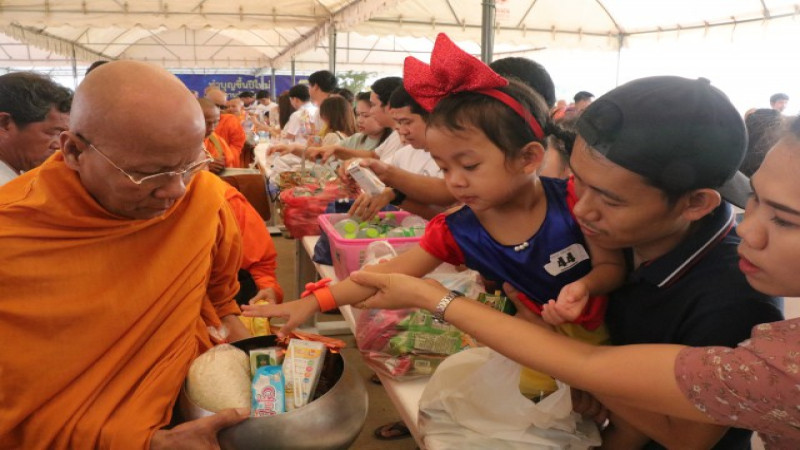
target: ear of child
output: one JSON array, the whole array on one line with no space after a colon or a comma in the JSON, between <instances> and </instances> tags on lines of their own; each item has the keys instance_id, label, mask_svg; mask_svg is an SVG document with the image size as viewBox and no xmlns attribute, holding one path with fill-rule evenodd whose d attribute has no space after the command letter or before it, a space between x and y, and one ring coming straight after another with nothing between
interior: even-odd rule
<instances>
[{"instance_id":1,"label":"ear of child","mask_svg":"<svg viewBox=\"0 0 800 450\"><path fill-rule=\"evenodd\" d=\"M543 161L545 150L541 144L537 142L530 142L521 149L519 157L523 169L526 174L537 173Z\"/></svg>"}]
</instances>

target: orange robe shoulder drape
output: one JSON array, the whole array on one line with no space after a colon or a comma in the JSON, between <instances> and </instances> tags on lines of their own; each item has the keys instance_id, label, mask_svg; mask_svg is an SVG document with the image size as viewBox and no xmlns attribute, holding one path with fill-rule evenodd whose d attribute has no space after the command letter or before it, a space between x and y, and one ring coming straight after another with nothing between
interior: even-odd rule
<instances>
[{"instance_id":1,"label":"orange robe shoulder drape","mask_svg":"<svg viewBox=\"0 0 800 450\"><path fill-rule=\"evenodd\" d=\"M225 167L236 168L240 167L240 163L238 155L233 150L224 139L221 138L216 132L212 132L204 141L204 148L215 158L219 157L220 150L225 160Z\"/></svg>"},{"instance_id":2,"label":"orange robe shoulder drape","mask_svg":"<svg viewBox=\"0 0 800 450\"><path fill-rule=\"evenodd\" d=\"M218 124L214 131L227 142L235 154L238 162L241 157L242 149L246 141L246 135L242 125L236 116L232 115L233 114L222 113Z\"/></svg>"},{"instance_id":3,"label":"orange robe shoulder drape","mask_svg":"<svg viewBox=\"0 0 800 450\"><path fill-rule=\"evenodd\" d=\"M262 218L242 194L234 186L229 186L225 194L226 198L231 206L241 231L243 247L241 268L250 273L259 289L270 287L274 289L277 301L281 302L283 298L283 291L277 281L275 272L277 265L277 254L274 244Z\"/></svg>"},{"instance_id":4,"label":"orange robe shoulder drape","mask_svg":"<svg viewBox=\"0 0 800 450\"><path fill-rule=\"evenodd\" d=\"M198 173L183 196L164 216L148 220L130 220L107 213L83 188L76 173L66 166L59 152L42 165L0 188L0 302L0 449L66 449L70 448L145 449L153 432L169 423L172 408L193 357L210 346L205 320L240 312L232 298L238 290L236 276L241 258L241 243L232 211L224 196L225 184L210 172Z\"/></svg>"}]
</instances>

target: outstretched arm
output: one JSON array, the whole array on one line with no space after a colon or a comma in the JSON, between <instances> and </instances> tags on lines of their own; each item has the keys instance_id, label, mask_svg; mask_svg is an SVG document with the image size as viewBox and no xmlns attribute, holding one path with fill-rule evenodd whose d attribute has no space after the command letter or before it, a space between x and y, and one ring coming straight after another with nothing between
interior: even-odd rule
<instances>
[{"instance_id":1,"label":"outstretched arm","mask_svg":"<svg viewBox=\"0 0 800 450\"><path fill-rule=\"evenodd\" d=\"M284 302L280 305L242 305L243 316L254 317L286 317L286 322L279 332L278 336L283 336L301 324L315 313L320 311L319 304L313 293L295 301ZM385 273L405 273L412 279L417 280L437 267L442 262L417 246L402 253L393 259L373 266L369 266L364 270ZM374 288L357 284L348 278L330 287L330 291L338 307L360 302L377 292Z\"/></svg>"},{"instance_id":2,"label":"outstretched arm","mask_svg":"<svg viewBox=\"0 0 800 450\"><path fill-rule=\"evenodd\" d=\"M451 302L445 313L446 320L490 347L525 366L546 373L571 385L621 403L643 409L699 422L712 423L711 419L700 412L687 400L679 388L674 373L675 360L683 345L637 345L613 347L595 346L572 339L514 317L506 315L487 306L460 296ZM381 274L361 271L350 275L351 280L377 290L377 294L366 301L366 308L395 308L418 307L433 311L448 289L400 274ZM532 351L518 342L537 342L537 350Z\"/></svg>"}]
</instances>

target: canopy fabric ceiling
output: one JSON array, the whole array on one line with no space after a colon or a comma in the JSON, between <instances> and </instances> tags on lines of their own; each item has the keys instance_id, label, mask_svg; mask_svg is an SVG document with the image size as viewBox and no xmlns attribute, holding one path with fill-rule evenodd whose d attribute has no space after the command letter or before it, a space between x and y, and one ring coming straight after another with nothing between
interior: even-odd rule
<instances>
[{"instance_id":1,"label":"canopy fabric ceiling","mask_svg":"<svg viewBox=\"0 0 800 450\"><path fill-rule=\"evenodd\" d=\"M406 55L420 56L429 53L437 32L446 32L469 51L479 53L483 0L81 0L2 0L0 6L0 59L7 67L86 64L97 59L131 59L152 61L171 69L249 69L258 74L270 69L287 70L294 58L296 70L315 70L328 66L330 34L336 32L337 70L397 70ZM785 29L798 30L795 20L800 8L789 0L496 0L495 54L504 54L574 48L609 51L654 40L718 39L723 42L764 32L765 27L781 26Z\"/></svg>"}]
</instances>

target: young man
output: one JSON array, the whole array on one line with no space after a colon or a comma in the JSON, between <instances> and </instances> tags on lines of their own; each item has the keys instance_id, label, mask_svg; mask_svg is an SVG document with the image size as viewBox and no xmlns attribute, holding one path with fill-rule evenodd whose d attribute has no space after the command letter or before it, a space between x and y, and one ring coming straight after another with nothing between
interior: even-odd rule
<instances>
[{"instance_id":1,"label":"young man","mask_svg":"<svg viewBox=\"0 0 800 450\"><path fill-rule=\"evenodd\" d=\"M31 72L16 72L0 76L0 186L41 164L59 148L59 135L68 128L69 115L72 98L72 91L57 84L48 77Z\"/></svg>"},{"instance_id":2,"label":"young man","mask_svg":"<svg viewBox=\"0 0 800 450\"><path fill-rule=\"evenodd\" d=\"M289 91L289 98L292 105L296 110L291 115L283 131L288 140L294 140L295 142L305 144L307 140L314 132L313 118L317 113L318 109L310 100L309 87L303 84L299 84L292 87Z\"/></svg>"},{"instance_id":3,"label":"young man","mask_svg":"<svg viewBox=\"0 0 800 450\"><path fill-rule=\"evenodd\" d=\"M751 288L737 267L737 244L732 207L719 195L741 204L744 178L735 175L747 146L743 120L725 95L704 79L692 80L676 77L650 77L630 82L605 94L586 109L577 123L578 137L570 159L578 199L573 211L586 237L604 248L626 249L631 273L625 286L611 294L605 319L613 344L671 343L695 346L715 345L734 346L748 337L754 325L783 318L775 300ZM749 448L750 432L685 421L637 410L607 398L599 398L612 412L603 442L616 448L706 448L716 444L718 449Z\"/></svg>"},{"instance_id":4,"label":"young man","mask_svg":"<svg viewBox=\"0 0 800 450\"><path fill-rule=\"evenodd\" d=\"M391 116L390 111L389 100L393 91L402 85L402 78L398 77L388 77L377 80L371 87L370 99L371 105L370 114L382 127L391 128L395 128L394 120ZM396 151L404 145L398 133L395 131L380 145L375 150L375 155L382 161L388 161Z\"/></svg>"},{"instance_id":5,"label":"young man","mask_svg":"<svg viewBox=\"0 0 800 450\"><path fill-rule=\"evenodd\" d=\"M382 173L393 170L441 180L441 171L426 149L426 132L428 112L423 108L400 86L394 90L389 100L390 114L394 119L396 131L406 145L396 151L386 162L372 159L366 160L363 164ZM441 211L441 208L431 204L428 196L408 196L402 193L401 188L406 187L402 181L400 186L388 185L381 195L371 197L363 193L354 203L351 212L360 217L371 217L389 203L429 219Z\"/></svg>"},{"instance_id":6,"label":"young man","mask_svg":"<svg viewBox=\"0 0 800 450\"><path fill-rule=\"evenodd\" d=\"M789 100L789 96L784 93L775 93L770 98L770 107L775 110L781 113L785 110Z\"/></svg>"},{"instance_id":7,"label":"young man","mask_svg":"<svg viewBox=\"0 0 800 450\"><path fill-rule=\"evenodd\" d=\"M324 100L334 94L338 86L338 81L333 73L327 70L323 70L312 73L308 78L308 83L309 93L312 103L318 108ZM319 115L319 108L317 109L313 117L313 122L317 133L321 132L324 126Z\"/></svg>"}]
</instances>

